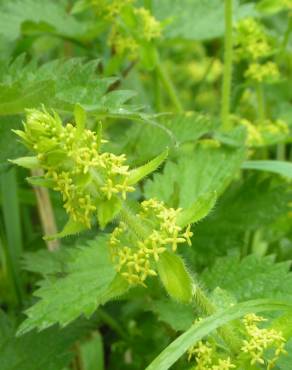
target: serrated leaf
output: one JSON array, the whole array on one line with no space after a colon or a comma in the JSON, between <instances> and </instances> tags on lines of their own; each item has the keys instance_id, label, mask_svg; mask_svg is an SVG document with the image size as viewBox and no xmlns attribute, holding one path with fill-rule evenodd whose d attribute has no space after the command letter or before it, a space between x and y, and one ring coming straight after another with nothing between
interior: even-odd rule
<instances>
[{"instance_id":1,"label":"serrated leaf","mask_svg":"<svg viewBox=\"0 0 292 370\"><path fill-rule=\"evenodd\" d=\"M56 323L65 326L83 314L89 317L96 310L98 306L123 293L129 288L125 281L118 278L111 262L108 250L106 237L100 237L96 240L91 242L86 246L72 249L70 252L69 257L63 260L66 273L61 277L52 276L41 282L40 287L34 294L41 299L33 306L26 311L28 317L21 325L18 331L18 335L23 334L35 328L42 330L51 326Z\"/></svg>"},{"instance_id":2,"label":"serrated leaf","mask_svg":"<svg viewBox=\"0 0 292 370\"><path fill-rule=\"evenodd\" d=\"M129 185L133 185L135 184L148 175L153 172L164 162L167 157L168 153L168 150L166 150L163 152L158 156L153 159L149 162L144 165L134 169L129 172L129 175L127 179L127 184Z\"/></svg>"},{"instance_id":3,"label":"serrated leaf","mask_svg":"<svg viewBox=\"0 0 292 370\"><path fill-rule=\"evenodd\" d=\"M188 225L199 221L206 217L212 209L215 204L217 197L216 192L210 192L205 194L200 195L193 205L187 208L185 208L180 212L177 220L177 224L182 227L184 227Z\"/></svg>"},{"instance_id":4,"label":"serrated leaf","mask_svg":"<svg viewBox=\"0 0 292 370\"><path fill-rule=\"evenodd\" d=\"M44 236L44 240L52 240L62 238L79 233L85 230L86 228L87 227L83 224L70 218L69 219L61 231L57 233L52 235L48 235Z\"/></svg>"},{"instance_id":5,"label":"serrated leaf","mask_svg":"<svg viewBox=\"0 0 292 370\"><path fill-rule=\"evenodd\" d=\"M189 155L178 159L177 163L171 162L167 162L162 173L153 175L153 180L148 180L145 185L145 194L147 198L157 198L172 206L186 208L197 200L202 194L216 191L219 197L239 169L245 153L240 149L234 149L221 147L219 148L206 148L200 145Z\"/></svg>"},{"instance_id":6,"label":"serrated leaf","mask_svg":"<svg viewBox=\"0 0 292 370\"><path fill-rule=\"evenodd\" d=\"M274 256L269 256L260 258L255 255L250 255L241 260L238 254L217 259L215 263L212 267L207 269L202 273L201 278L207 287L212 290L217 287L226 290L234 295L238 301L259 298L268 298L292 300L292 274L289 270L291 265L289 261L276 263Z\"/></svg>"},{"instance_id":7,"label":"serrated leaf","mask_svg":"<svg viewBox=\"0 0 292 370\"><path fill-rule=\"evenodd\" d=\"M195 112L182 113L184 114L168 115L160 119L150 120L145 117L144 121L140 119L141 123L133 125L125 132L123 131L122 136L118 139L122 144L122 151L135 163L143 163L147 160L151 160L153 157L158 155L167 148L175 154L183 144L195 141L204 135L213 131L217 126L217 122L208 115Z\"/></svg>"}]
</instances>

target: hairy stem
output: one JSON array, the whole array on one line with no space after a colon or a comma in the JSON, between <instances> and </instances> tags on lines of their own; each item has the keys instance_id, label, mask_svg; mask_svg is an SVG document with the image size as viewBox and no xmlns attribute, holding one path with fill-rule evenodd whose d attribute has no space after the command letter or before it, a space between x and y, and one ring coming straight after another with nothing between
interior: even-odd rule
<instances>
[{"instance_id":1,"label":"hairy stem","mask_svg":"<svg viewBox=\"0 0 292 370\"><path fill-rule=\"evenodd\" d=\"M165 67L162 63L159 57L158 53L157 52L156 65L156 70L162 84L167 92L169 97L175 108L177 112L181 113L184 111L181 103L179 99L174 85Z\"/></svg>"},{"instance_id":2,"label":"hairy stem","mask_svg":"<svg viewBox=\"0 0 292 370\"><path fill-rule=\"evenodd\" d=\"M221 120L222 126L224 130L228 130L231 128L230 121L230 101L231 93L232 71L232 63L233 49L232 28L232 24L233 0L225 0L225 28L224 51L224 63L223 78L222 91L221 114Z\"/></svg>"},{"instance_id":3,"label":"hairy stem","mask_svg":"<svg viewBox=\"0 0 292 370\"><path fill-rule=\"evenodd\" d=\"M228 324L218 329L218 333L233 353L237 353L239 351L241 344L240 340L235 333L232 327L232 324ZM213 314L217 311L216 307L210 300L201 288L197 284L194 294L193 298L195 302L203 313L209 316Z\"/></svg>"}]
</instances>

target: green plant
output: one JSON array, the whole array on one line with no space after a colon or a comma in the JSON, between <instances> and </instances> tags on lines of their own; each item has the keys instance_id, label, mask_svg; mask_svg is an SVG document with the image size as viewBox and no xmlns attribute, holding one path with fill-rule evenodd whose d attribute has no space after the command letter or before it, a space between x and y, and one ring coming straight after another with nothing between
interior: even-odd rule
<instances>
[{"instance_id":1,"label":"green plant","mask_svg":"<svg viewBox=\"0 0 292 370\"><path fill-rule=\"evenodd\" d=\"M1 207L0 222L0 370L120 370L164 370L168 369L225 370L290 369L292 359L291 220L292 191L291 130L292 125L290 83L292 78L291 27L291 1L178 0L82 0L76 1L13 0L0 2L0 146Z\"/></svg>"}]
</instances>

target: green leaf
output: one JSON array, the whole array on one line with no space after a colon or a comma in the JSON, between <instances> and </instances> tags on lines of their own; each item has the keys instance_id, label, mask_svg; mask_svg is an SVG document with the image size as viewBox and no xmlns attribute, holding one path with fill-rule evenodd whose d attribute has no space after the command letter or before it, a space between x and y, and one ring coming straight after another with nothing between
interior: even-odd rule
<instances>
[{"instance_id":1,"label":"green leaf","mask_svg":"<svg viewBox=\"0 0 292 370\"><path fill-rule=\"evenodd\" d=\"M164 162L167 157L168 153L168 150L163 151L160 155L153 159L151 161L144 165L134 169L129 172L129 175L127 179L127 184L129 185L133 185L137 183L142 179L148 175L153 172Z\"/></svg>"},{"instance_id":2,"label":"green leaf","mask_svg":"<svg viewBox=\"0 0 292 370\"><path fill-rule=\"evenodd\" d=\"M41 30L40 26L48 32L53 34L71 38L79 38L86 32L86 28L85 24L80 22L66 11L66 2L54 2L38 0L10 0L12 1L2 3L0 9L0 34L10 41L16 40L21 34L23 25L29 21L31 32L34 25L37 30Z\"/></svg>"},{"instance_id":3,"label":"green leaf","mask_svg":"<svg viewBox=\"0 0 292 370\"><path fill-rule=\"evenodd\" d=\"M74 116L78 132L80 134L82 133L85 127L86 121L86 113L85 111L80 104L76 104L74 108Z\"/></svg>"},{"instance_id":4,"label":"green leaf","mask_svg":"<svg viewBox=\"0 0 292 370\"><path fill-rule=\"evenodd\" d=\"M166 370L170 368L190 347L194 345L200 340L218 328L219 328L231 321L239 318L249 313L254 313L266 311L274 311L291 309L292 305L284 302L279 302L271 300L253 300L237 304L223 311L218 312L207 318L202 320L198 323L195 324L188 330L176 339L154 359L150 365L144 370Z\"/></svg>"},{"instance_id":5,"label":"green leaf","mask_svg":"<svg viewBox=\"0 0 292 370\"><path fill-rule=\"evenodd\" d=\"M158 319L166 323L176 331L183 331L188 329L192 324L195 318L193 306L184 304L175 301L169 300L158 300L151 303L150 308L154 313L158 315Z\"/></svg>"},{"instance_id":6,"label":"green leaf","mask_svg":"<svg viewBox=\"0 0 292 370\"><path fill-rule=\"evenodd\" d=\"M216 191L200 195L193 205L189 207L182 210L178 217L177 222L178 226L184 227L188 225L199 221L207 216L210 212L214 206L217 199Z\"/></svg>"},{"instance_id":7,"label":"green leaf","mask_svg":"<svg viewBox=\"0 0 292 370\"><path fill-rule=\"evenodd\" d=\"M111 262L108 250L106 237L99 237L96 241L89 242L87 246L74 248L69 253L69 257L62 260L65 267L65 272L59 277L53 275L47 278L40 283L40 287L34 294L41 299L37 303L26 311L28 317L21 325L18 331L18 335L23 334L35 328L42 330L58 322L63 327L83 314L88 317L96 310L98 306L124 293L129 288L124 280L118 277Z\"/></svg>"},{"instance_id":8,"label":"green leaf","mask_svg":"<svg viewBox=\"0 0 292 370\"><path fill-rule=\"evenodd\" d=\"M185 266L183 261L180 256L174 254L166 251L160 257L157 265L159 276L168 294L175 300L182 303L189 303L192 298L193 283L192 279Z\"/></svg>"},{"instance_id":9,"label":"green leaf","mask_svg":"<svg viewBox=\"0 0 292 370\"><path fill-rule=\"evenodd\" d=\"M80 222L75 221L71 218L69 218L69 219L63 228L64 229L56 234L44 236L44 240L52 240L61 238L79 233L85 230L86 228L86 226L85 225L80 223Z\"/></svg>"},{"instance_id":10,"label":"green leaf","mask_svg":"<svg viewBox=\"0 0 292 370\"><path fill-rule=\"evenodd\" d=\"M221 37L224 33L224 3L220 0L155 0L153 3L153 11L155 16L160 20L166 23L164 34L166 38L180 38L192 40L206 40ZM240 5L238 0L234 2L234 20L236 21L247 16L251 16L255 14L254 7L252 3Z\"/></svg>"},{"instance_id":11,"label":"green leaf","mask_svg":"<svg viewBox=\"0 0 292 370\"><path fill-rule=\"evenodd\" d=\"M10 86L4 84L0 84L0 115L13 115L23 113L26 108L32 108L38 106L42 104L47 104L55 94L55 85L53 81L48 80L46 81L38 81L29 83L25 86L23 86L17 82Z\"/></svg>"},{"instance_id":12,"label":"green leaf","mask_svg":"<svg viewBox=\"0 0 292 370\"><path fill-rule=\"evenodd\" d=\"M187 113L179 114L162 117L159 123L145 120L147 122L132 126L125 132L123 130L123 136L118 140L124 143L122 150L128 157L132 158L135 163L141 163L158 155L168 147L173 153L185 143L194 142L204 135L213 131L217 126L217 122L207 115L195 112L189 112Z\"/></svg>"},{"instance_id":13,"label":"green leaf","mask_svg":"<svg viewBox=\"0 0 292 370\"><path fill-rule=\"evenodd\" d=\"M288 179L292 179L292 163L284 161L274 160L260 160L256 161L247 161L243 163L242 168L245 169L263 171L278 174Z\"/></svg>"},{"instance_id":14,"label":"green leaf","mask_svg":"<svg viewBox=\"0 0 292 370\"><path fill-rule=\"evenodd\" d=\"M98 204L97 215L98 213L98 221L100 225L101 229L104 229L108 223L114 219L117 215L121 209L122 206L122 202L120 198L116 197L112 197L110 200L106 200Z\"/></svg>"},{"instance_id":15,"label":"green leaf","mask_svg":"<svg viewBox=\"0 0 292 370\"><path fill-rule=\"evenodd\" d=\"M80 322L70 326L66 329L60 330L56 327L48 329L41 333L33 332L26 334L19 338L15 338L15 331L13 325L4 314L0 310L0 348L1 370L10 370L14 369L21 370L62 370L71 360L73 356L71 348L76 340L85 332L86 324Z\"/></svg>"},{"instance_id":16,"label":"green leaf","mask_svg":"<svg viewBox=\"0 0 292 370\"><path fill-rule=\"evenodd\" d=\"M187 156L180 157L176 163L172 162L167 162L162 173L153 175L153 180L148 180L145 185L145 196L148 198L157 198L172 206L186 208L197 200L202 194L214 192L219 196L231 181L239 169L244 156L243 150L220 147L218 148L210 148L199 145L194 151Z\"/></svg>"},{"instance_id":17,"label":"green leaf","mask_svg":"<svg viewBox=\"0 0 292 370\"><path fill-rule=\"evenodd\" d=\"M34 156L35 157L29 156L31 157L21 157L14 160L8 160L12 163L25 168L29 169L33 169L40 168L39 160Z\"/></svg>"},{"instance_id":18,"label":"green leaf","mask_svg":"<svg viewBox=\"0 0 292 370\"><path fill-rule=\"evenodd\" d=\"M226 290L234 295L238 301L260 298L267 298L292 300L292 274L289 270L291 265L288 261L276 263L274 256L259 257L255 255L250 255L241 260L239 254L235 255L219 258L212 267L205 270L201 276L201 278L206 286L211 290L217 287Z\"/></svg>"}]
</instances>

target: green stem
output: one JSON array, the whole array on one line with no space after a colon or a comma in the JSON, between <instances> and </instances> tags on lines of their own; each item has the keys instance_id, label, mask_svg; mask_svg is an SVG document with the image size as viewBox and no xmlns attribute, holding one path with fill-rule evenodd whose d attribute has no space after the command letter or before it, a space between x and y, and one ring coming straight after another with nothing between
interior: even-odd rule
<instances>
[{"instance_id":1,"label":"green stem","mask_svg":"<svg viewBox=\"0 0 292 370\"><path fill-rule=\"evenodd\" d=\"M232 324L228 324L218 329L218 333L233 353L238 353L241 345L241 341L234 332ZM198 306L205 314L209 316L213 314L217 311L216 307L209 299L202 289L197 285L195 291L193 298L195 302Z\"/></svg>"},{"instance_id":2,"label":"green stem","mask_svg":"<svg viewBox=\"0 0 292 370\"><path fill-rule=\"evenodd\" d=\"M282 55L285 51L287 47L289 40L290 35L292 30L292 18L290 18L288 22L288 25L284 35L280 51L280 55Z\"/></svg>"},{"instance_id":3,"label":"green stem","mask_svg":"<svg viewBox=\"0 0 292 370\"><path fill-rule=\"evenodd\" d=\"M256 89L257 98L258 112L259 123L262 124L264 123L265 119L265 101L263 87L261 83L257 84Z\"/></svg>"},{"instance_id":4,"label":"green stem","mask_svg":"<svg viewBox=\"0 0 292 370\"><path fill-rule=\"evenodd\" d=\"M179 99L174 85L171 80L169 75L166 69L163 65L157 53L156 64L156 69L159 77L162 83L168 94L170 99L174 106L177 112L181 113L184 111L181 103Z\"/></svg>"},{"instance_id":5,"label":"green stem","mask_svg":"<svg viewBox=\"0 0 292 370\"><path fill-rule=\"evenodd\" d=\"M232 63L233 47L232 30L232 26L233 0L225 0L225 29L224 52L224 64L223 77L222 92L221 119L222 125L224 130L228 130L231 128L230 119L230 101L231 93L232 71Z\"/></svg>"}]
</instances>

